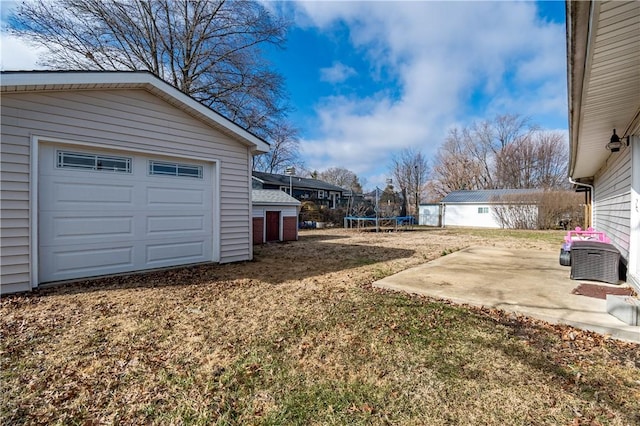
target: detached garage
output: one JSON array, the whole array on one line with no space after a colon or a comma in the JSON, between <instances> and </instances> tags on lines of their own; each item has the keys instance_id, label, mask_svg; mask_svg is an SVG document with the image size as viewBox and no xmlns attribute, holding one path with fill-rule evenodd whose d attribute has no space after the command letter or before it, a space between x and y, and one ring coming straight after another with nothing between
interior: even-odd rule
<instances>
[{"instance_id":1,"label":"detached garage","mask_svg":"<svg viewBox=\"0 0 640 426\"><path fill-rule=\"evenodd\" d=\"M1 253L1 293L30 290L42 283L203 262L229 262L252 259L251 167L253 155L268 151L268 144L149 73L143 72L3 72L2 77L2 124Z\"/></svg>"},{"instance_id":2,"label":"detached garage","mask_svg":"<svg viewBox=\"0 0 640 426\"><path fill-rule=\"evenodd\" d=\"M480 227L487 228L501 228L502 224L498 218L498 211L512 204L514 200L526 207L529 216L533 217L533 224L538 210L537 205L524 203L519 200L525 200L541 191L537 189L494 189L492 190L459 190L450 192L441 201L442 226Z\"/></svg>"}]
</instances>

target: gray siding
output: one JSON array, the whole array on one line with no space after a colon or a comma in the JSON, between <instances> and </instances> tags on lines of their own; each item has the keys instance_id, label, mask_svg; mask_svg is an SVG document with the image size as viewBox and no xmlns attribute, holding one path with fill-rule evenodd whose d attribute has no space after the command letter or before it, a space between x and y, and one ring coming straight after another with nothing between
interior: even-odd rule
<instances>
[{"instance_id":1,"label":"gray siding","mask_svg":"<svg viewBox=\"0 0 640 426\"><path fill-rule=\"evenodd\" d=\"M249 259L251 255L249 175L251 157L247 147L151 94L143 90L109 90L91 91L79 91L20 93L6 93L2 95L1 116L1 162L2 184L0 199L2 204L1 227L1 273L2 291L29 290L30 253L29 226L30 146L31 136L110 146L116 148L140 150L219 160L220 218L220 262Z\"/></svg>"},{"instance_id":2,"label":"gray siding","mask_svg":"<svg viewBox=\"0 0 640 426\"><path fill-rule=\"evenodd\" d=\"M627 148L612 154L605 165L596 176L594 181L595 193L595 229L606 233L612 239L612 244L618 248L626 261L629 255L630 236L631 188L631 149Z\"/></svg>"},{"instance_id":3,"label":"gray siding","mask_svg":"<svg viewBox=\"0 0 640 426\"><path fill-rule=\"evenodd\" d=\"M2 130L0 148L0 176L1 180L0 193L0 282L2 286L2 292L10 292L27 291L31 289L30 280L29 215L29 141L20 136L20 131L6 126L4 105L6 101L3 95L2 104Z\"/></svg>"}]
</instances>

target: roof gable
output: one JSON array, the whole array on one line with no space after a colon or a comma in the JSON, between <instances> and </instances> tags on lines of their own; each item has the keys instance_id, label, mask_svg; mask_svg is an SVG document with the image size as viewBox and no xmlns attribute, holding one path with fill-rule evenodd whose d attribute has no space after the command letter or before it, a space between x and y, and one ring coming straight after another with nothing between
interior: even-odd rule
<instances>
[{"instance_id":1,"label":"roof gable","mask_svg":"<svg viewBox=\"0 0 640 426\"><path fill-rule=\"evenodd\" d=\"M116 89L140 89L145 90L162 99L175 107L183 110L192 116L231 137L238 142L251 148L254 154L268 152L270 148L268 143L230 120L147 71L1 71L0 88L2 93L14 93L52 91Z\"/></svg>"}]
</instances>

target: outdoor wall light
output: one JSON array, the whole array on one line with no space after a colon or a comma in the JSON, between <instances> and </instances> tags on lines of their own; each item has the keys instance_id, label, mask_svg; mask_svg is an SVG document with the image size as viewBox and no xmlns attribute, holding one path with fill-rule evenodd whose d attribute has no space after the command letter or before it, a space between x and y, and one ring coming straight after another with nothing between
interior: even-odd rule
<instances>
[{"instance_id":1,"label":"outdoor wall light","mask_svg":"<svg viewBox=\"0 0 640 426\"><path fill-rule=\"evenodd\" d=\"M614 152L619 152L621 148L623 145L623 143L620 138L616 133L616 129L613 129L613 133L610 139L610 141L606 146L607 149L613 153ZM627 145L628 147L628 143L627 141ZM627 140L628 142L628 137Z\"/></svg>"}]
</instances>

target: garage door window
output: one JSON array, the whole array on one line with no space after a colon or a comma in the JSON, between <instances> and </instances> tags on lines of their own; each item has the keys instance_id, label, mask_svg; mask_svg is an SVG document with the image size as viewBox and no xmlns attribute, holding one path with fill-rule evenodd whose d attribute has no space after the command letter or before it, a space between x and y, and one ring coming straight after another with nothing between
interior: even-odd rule
<instances>
[{"instance_id":1,"label":"garage door window","mask_svg":"<svg viewBox=\"0 0 640 426\"><path fill-rule=\"evenodd\" d=\"M131 158L101 155L63 151L57 151L57 167L62 168L83 169L97 171L108 171L126 173L131 173Z\"/></svg>"},{"instance_id":2,"label":"garage door window","mask_svg":"<svg viewBox=\"0 0 640 426\"><path fill-rule=\"evenodd\" d=\"M149 171L150 175L176 176L181 177L187 177L201 179L203 178L203 170L202 166L195 165L174 163L153 161L149 161Z\"/></svg>"}]
</instances>

